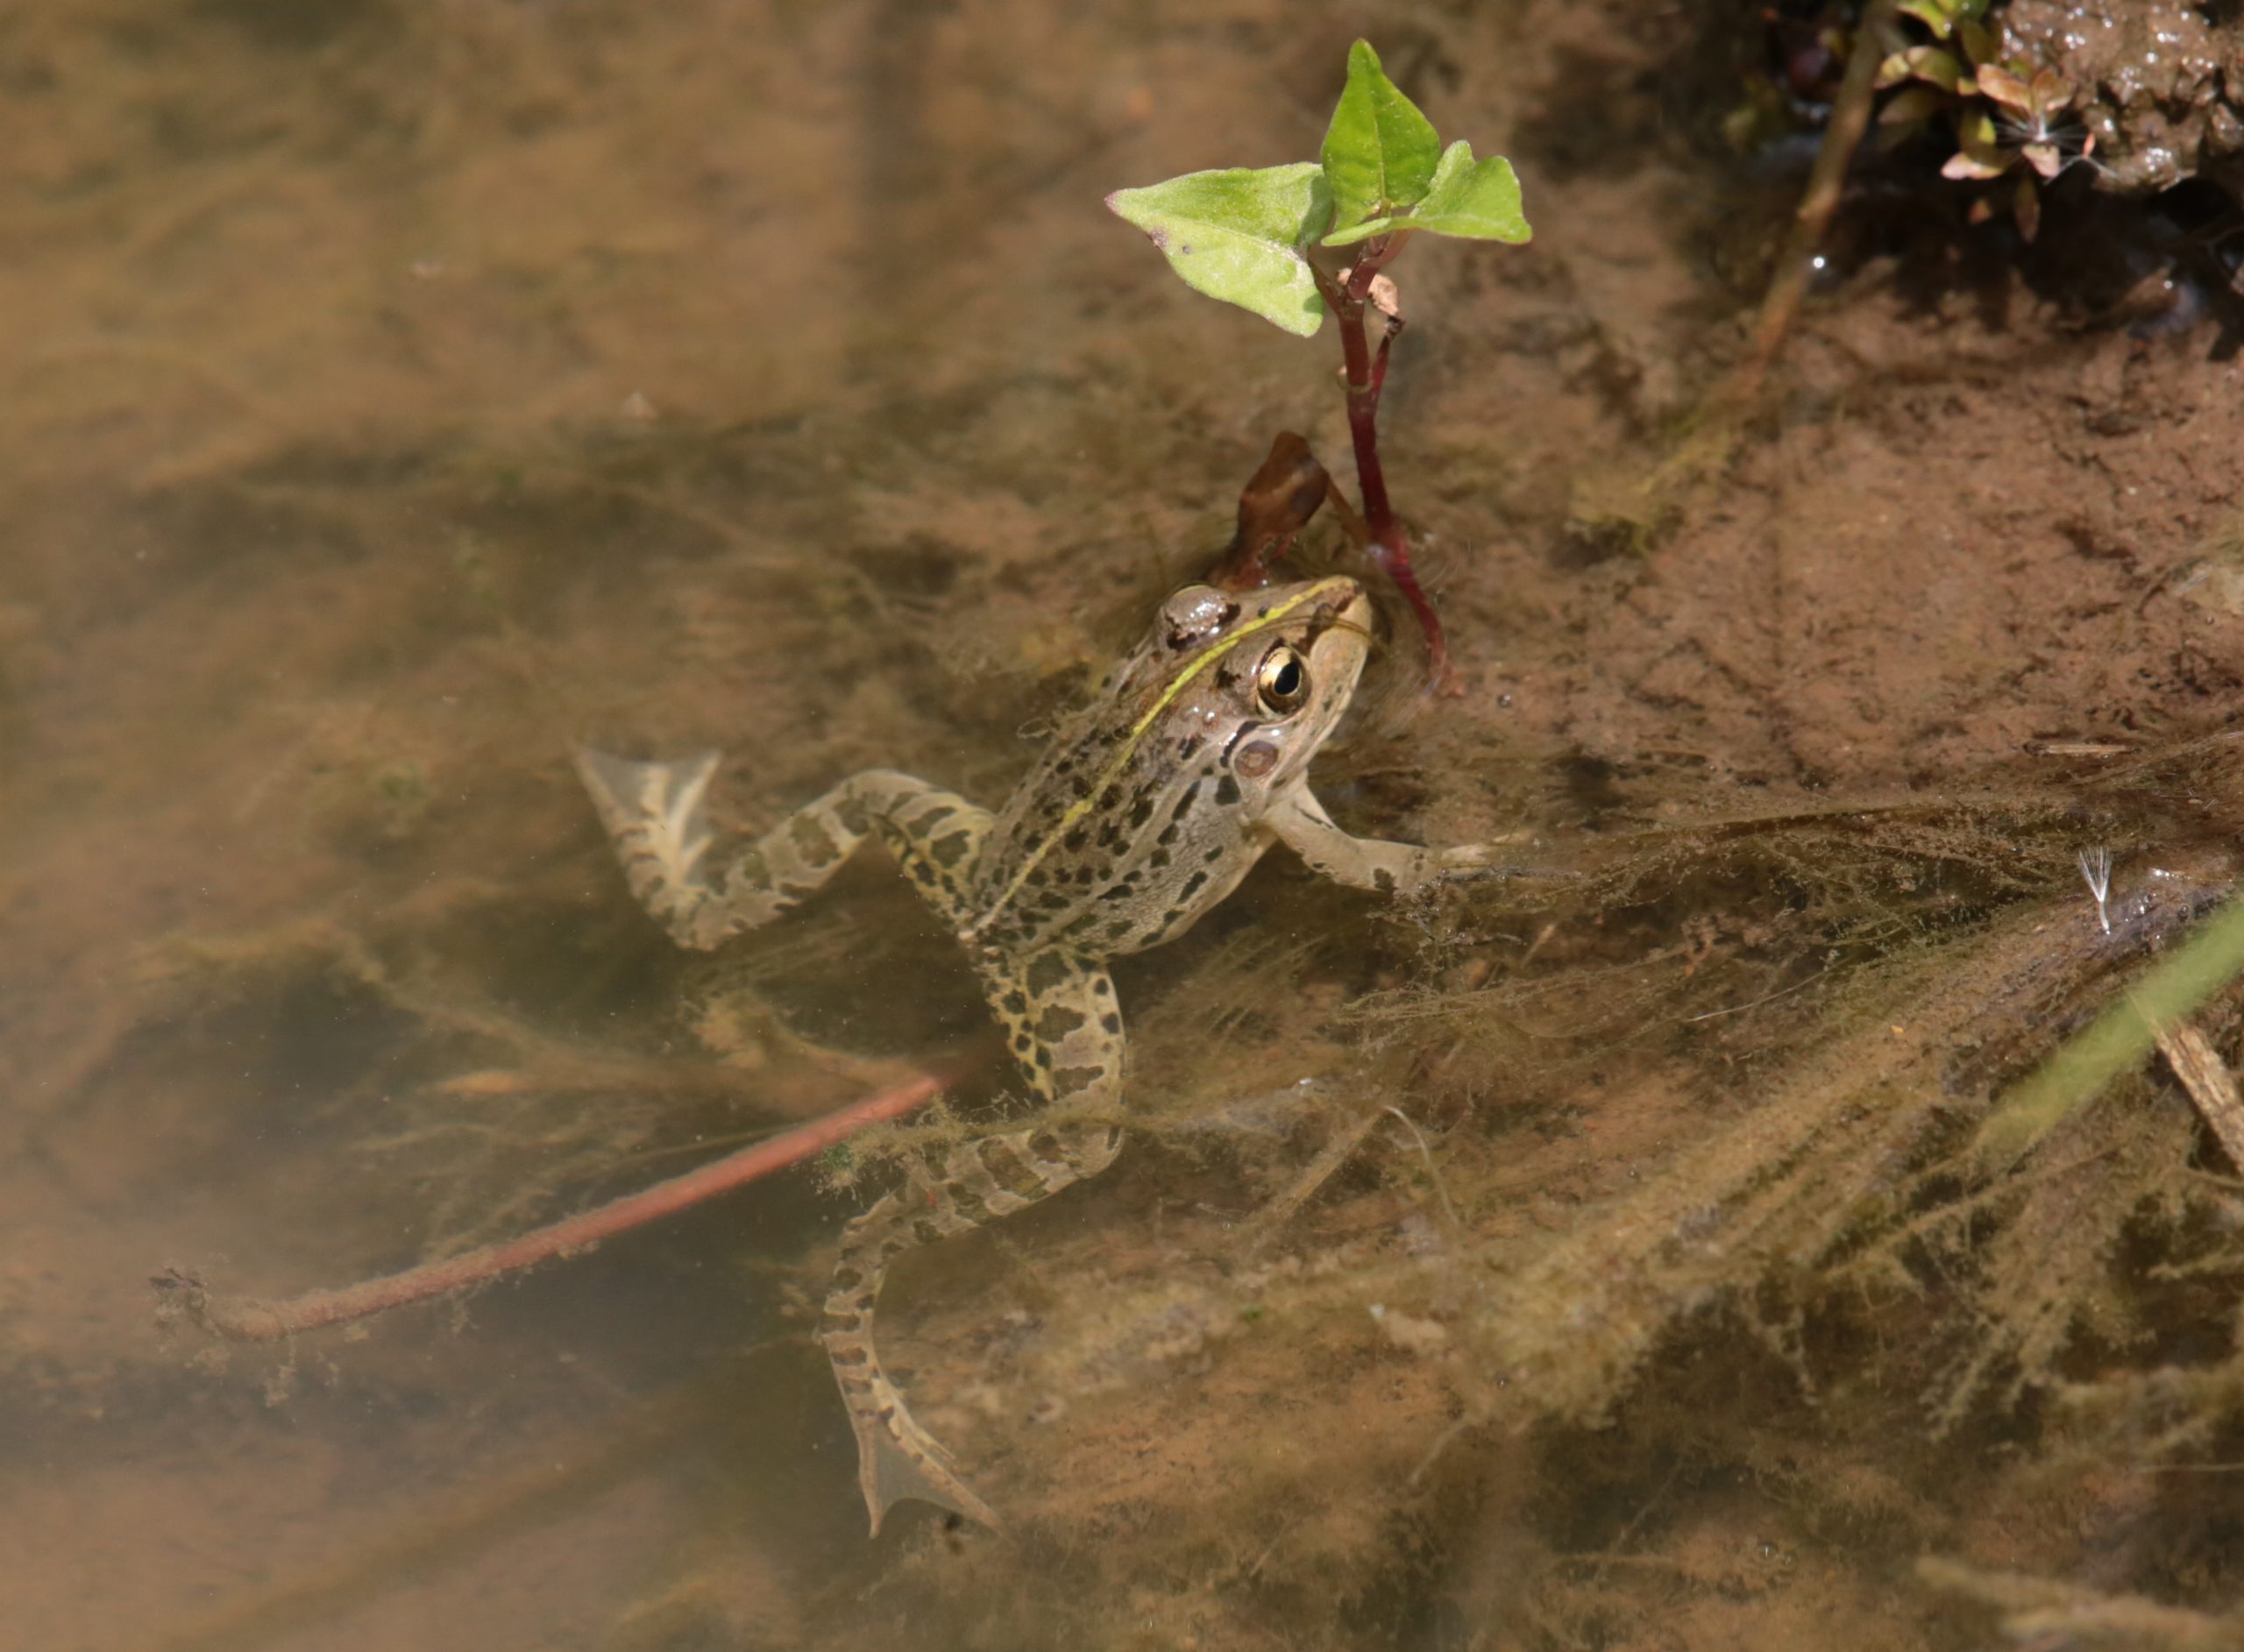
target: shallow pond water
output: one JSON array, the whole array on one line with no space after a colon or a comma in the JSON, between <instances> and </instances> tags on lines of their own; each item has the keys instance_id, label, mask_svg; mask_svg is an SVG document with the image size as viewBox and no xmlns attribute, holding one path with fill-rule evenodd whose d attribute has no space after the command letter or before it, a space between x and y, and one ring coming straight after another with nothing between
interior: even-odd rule
<instances>
[{"instance_id":1,"label":"shallow pond water","mask_svg":"<svg viewBox=\"0 0 2244 1652\"><path fill-rule=\"evenodd\" d=\"M2244 650L2238 382L2218 328L2095 326L1962 230L1865 238L1792 341L1764 418L1679 486L1695 400L1730 358L1799 178L1727 156L1713 135L1742 75L1729 10L1623 4L1217 5L446 4L80 1L0 18L11 138L0 160L0 1643L45 1648L1397 1647L2238 1645L2240 1168L2165 1065L2142 1061L1999 1166L1973 1148L2004 1095L2233 886ZM868 1541L848 1426L813 1331L835 1237L907 1138L892 1133L470 1295L274 1344L221 1344L158 1309L155 1274L276 1298L446 1257L631 1191L934 1067L969 1071L947 1130L987 1117L1006 1084L969 970L878 854L768 932L706 959L679 954L634 907L569 762L580 740L657 755L726 749L717 812L761 826L861 768L903 767L994 806L1168 591L1221 550L1237 490L1281 429L1346 454L1330 337L1308 344L1184 292L1100 197L1184 170L1313 154L1350 38L1365 28L1439 127L1517 162L1533 245L1414 247L1385 418L1390 478L1454 640L1460 693L1433 697L1400 605L1317 788L1352 831L1441 844L1503 837L1566 879L1485 883L1405 903L1320 883L1282 852L1182 939L1121 962L1137 1127L1116 1170L1011 1223L908 1259L883 1304L885 1355L1007 1530L905 1504ZM2233 988L2198 1015L2218 1059L2238 1055ZM2106 931L2078 857L2112 854Z\"/></svg>"}]
</instances>

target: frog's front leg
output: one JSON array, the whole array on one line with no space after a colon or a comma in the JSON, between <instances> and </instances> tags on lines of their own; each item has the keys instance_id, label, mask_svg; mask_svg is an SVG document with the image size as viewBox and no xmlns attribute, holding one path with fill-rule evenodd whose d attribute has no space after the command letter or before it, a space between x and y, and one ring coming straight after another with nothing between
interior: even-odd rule
<instances>
[{"instance_id":1,"label":"frog's front leg","mask_svg":"<svg viewBox=\"0 0 2244 1652\"><path fill-rule=\"evenodd\" d=\"M1478 875L1495 869L1488 845L1471 845L1437 849L1392 841L1354 838L1331 821L1317 798L1303 786L1275 797L1261 819L1317 874L1346 885L1384 891L1412 891L1440 878Z\"/></svg>"},{"instance_id":2,"label":"frog's front leg","mask_svg":"<svg viewBox=\"0 0 2244 1652\"><path fill-rule=\"evenodd\" d=\"M822 1333L859 1448L859 1478L875 1535L892 1503L913 1496L946 1507L994 1528L998 1516L956 1473L948 1453L918 1423L879 1363L872 1336L876 1301L892 1260L909 1249L1005 1217L1106 1168L1120 1149L1120 1130L1109 1118L1121 1100L1124 1040L1111 983L1104 968L1055 951L1017 961L993 953L978 959L992 1005L1040 1103L1062 1109L1062 1116L1040 1125L929 1150L906 1168L906 1186L885 1195L849 1225L829 1288Z\"/></svg>"},{"instance_id":3,"label":"frog's front leg","mask_svg":"<svg viewBox=\"0 0 2244 1652\"><path fill-rule=\"evenodd\" d=\"M586 749L578 754L578 769L609 833L634 895L683 947L707 949L771 920L825 885L868 833L877 833L928 902L948 920L957 923L963 883L989 825L987 813L957 796L905 774L873 769L850 777L743 848L725 869L713 874L705 864L714 842L703 803L720 755L713 751L675 762L635 762Z\"/></svg>"}]
</instances>

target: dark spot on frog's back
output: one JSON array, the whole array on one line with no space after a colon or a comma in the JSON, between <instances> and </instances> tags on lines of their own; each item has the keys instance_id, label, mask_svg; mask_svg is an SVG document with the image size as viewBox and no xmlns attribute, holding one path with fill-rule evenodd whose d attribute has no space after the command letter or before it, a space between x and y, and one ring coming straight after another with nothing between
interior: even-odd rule
<instances>
[{"instance_id":1,"label":"dark spot on frog's back","mask_svg":"<svg viewBox=\"0 0 2244 1652\"><path fill-rule=\"evenodd\" d=\"M1225 774L1218 780L1215 792L1215 801L1219 807L1228 807L1238 805L1241 798L1241 792L1235 778L1231 774Z\"/></svg>"},{"instance_id":2,"label":"dark spot on frog's back","mask_svg":"<svg viewBox=\"0 0 2244 1652\"><path fill-rule=\"evenodd\" d=\"M1074 973L1066 958L1051 952L1042 952L1031 961L1026 973L1025 982L1031 994L1041 995L1051 991L1068 982Z\"/></svg>"}]
</instances>

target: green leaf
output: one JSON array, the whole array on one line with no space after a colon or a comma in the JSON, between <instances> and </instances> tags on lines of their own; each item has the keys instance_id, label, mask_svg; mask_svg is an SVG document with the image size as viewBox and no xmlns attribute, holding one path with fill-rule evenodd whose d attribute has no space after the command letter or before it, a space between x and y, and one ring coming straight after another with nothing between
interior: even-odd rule
<instances>
[{"instance_id":1,"label":"green leaf","mask_svg":"<svg viewBox=\"0 0 2244 1652\"><path fill-rule=\"evenodd\" d=\"M1188 174L1149 187L1118 191L1105 198L1109 209L1147 234L1187 284L1203 294L1240 306L1297 336L1313 336L1322 325L1325 309L1302 250L1330 220L1331 199L1322 168L1314 161L1261 169L1234 168Z\"/></svg>"},{"instance_id":2,"label":"green leaf","mask_svg":"<svg viewBox=\"0 0 2244 1652\"><path fill-rule=\"evenodd\" d=\"M1515 244L1527 243L1532 234L1523 215L1520 187L1510 163L1502 156L1474 161L1469 143L1459 139L1445 151L1422 201L1409 213L1376 218L1324 237L1324 245L1346 245L1379 234L1404 230L1419 230L1463 238L1492 239Z\"/></svg>"},{"instance_id":3,"label":"green leaf","mask_svg":"<svg viewBox=\"0 0 2244 1652\"><path fill-rule=\"evenodd\" d=\"M1331 230L1346 231L1369 219L1409 210L1423 199L1435 174L1439 151L1438 138L1428 119L1387 77L1373 48L1360 39L1351 46L1346 83L1324 141L1321 158L1335 209Z\"/></svg>"},{"instance_id":4,"label":"green leaf","mask_svg":"<svg viewBox=\"0 0 2244 1652\"><path fill-rule=\"evenodd\" d=\"M1922 121L1938 113L1949 106L1949 100L1936 88L1928 85L1908 87L1888 100L1877 114L1878 122L1883 125L1894 125Z\"/></svg>"},{"instance_id":5,"label":"green leaf","mask_svg":"<svg viewBox=\"0 0 2244 1652\"><path fill-rule=\"evenodd\" d=\"M1999 148L1997 131L1992 117L1983 110L1974 110L1959 118L1957 128L1959 151L1943 164L1942 175L1953 180L1984 180L1999 176L2010 165L2010 157Z\"/></svg>"},{"instance_id":6,"label":"green leaf","mask_svg":"<svg viewBox=\"0 0 2244 1652\"><path fill-rule=\"evenodd\" d=\"M1954 24L1954 8L1943 0L1900 0L1899 11L1914 18L1934 32L1938 38L1944 39L1949 36Z\"/></svg>"},{"instance_id":7,"label":"green leaf","mask_svg":"<svg viewBox=\"0 0 2244 1652\"><path fill-rule=\"evenodd\" d=\"M1956 37L1971 63L1976 67L1999 61L2000 55L2000 40L1997 35L1970 17L1966 17L1958 23Z\"/></svg>"},{"instance_id":8,"label":"green leaf","mask_svg":"<svg viewBox=\"0 0 2244 1652\"><path fill-rule=\"evenodd\" d=\"M1920 46L1910 48L1899 55L1906 63L1908 74L1917 78L1932 83L1950 93L1957 92L1964 67L1953 54L1938 47Z\"/></svg>"}]
</instances>

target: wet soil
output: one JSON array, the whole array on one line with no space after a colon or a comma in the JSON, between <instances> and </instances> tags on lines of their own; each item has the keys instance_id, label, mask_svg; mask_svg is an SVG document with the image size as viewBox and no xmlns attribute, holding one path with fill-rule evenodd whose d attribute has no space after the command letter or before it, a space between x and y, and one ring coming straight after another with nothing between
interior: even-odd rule
<instances>
[{"instance_id":1,"label":"wet soil","mask_svg":"<svg viewBox=\"0 0 2244 1652\"><path fill-rule=\"evenodd\" d=\"M717 806L760 824L858 767L900 766L994 804L1168 585L1207 566L1271 435L1297 429L1345 475L1332 355L1185 293L1100 196L1197 167L1313 154L1356 12L1258 3L1072 11L1024 4L327 6L91 0L4 19L0 399L0 1513L11 1643L40 1647L951 1646L1964 1647L2060 1607L2113 1644L2234 1644L2236 1173L2162 1067L2130 1075L2004 1178L1955 1157L1996 1095L2233 883L2244 642L2243 409L2215 319L2131 330L1928 195L1892 200L1803 321L1763 416L1679 486L1697 397L1729 358L1798 178L1712 144L1733 70L1696 12L1621 4L1420 6L1381 18L1377 44L1441 129L1515 159L1537 234L1529 249L1414 246L1386 411L1389 478L1449 626L1464 692L1431 697L1405 618L1317 784L1352 830L1443 843L1515 833L1522 859L1582 874L1385 904L1273 860L1188 938L1120 967L1144 1128L1101 1182L901 1269L882 1315L897 1373L1012 1528L994 1537L913 1507L865 1542L847 1429L806 1316L857 1190L793 1176L472 1298L274 1350L216 1350L156 1320L145 1280L168 1265L276 1294L397 1268L628 1189L986 1038L967 970L877 858L734 954L684 961L633 910L567 763L572 744L731 752ZM2168 871L2191 891L2106 941L2075 855L2116 856L2113 912ZM2233 991L2207 1024L2234 1060Z\"/></svg>"}]
</instances>

